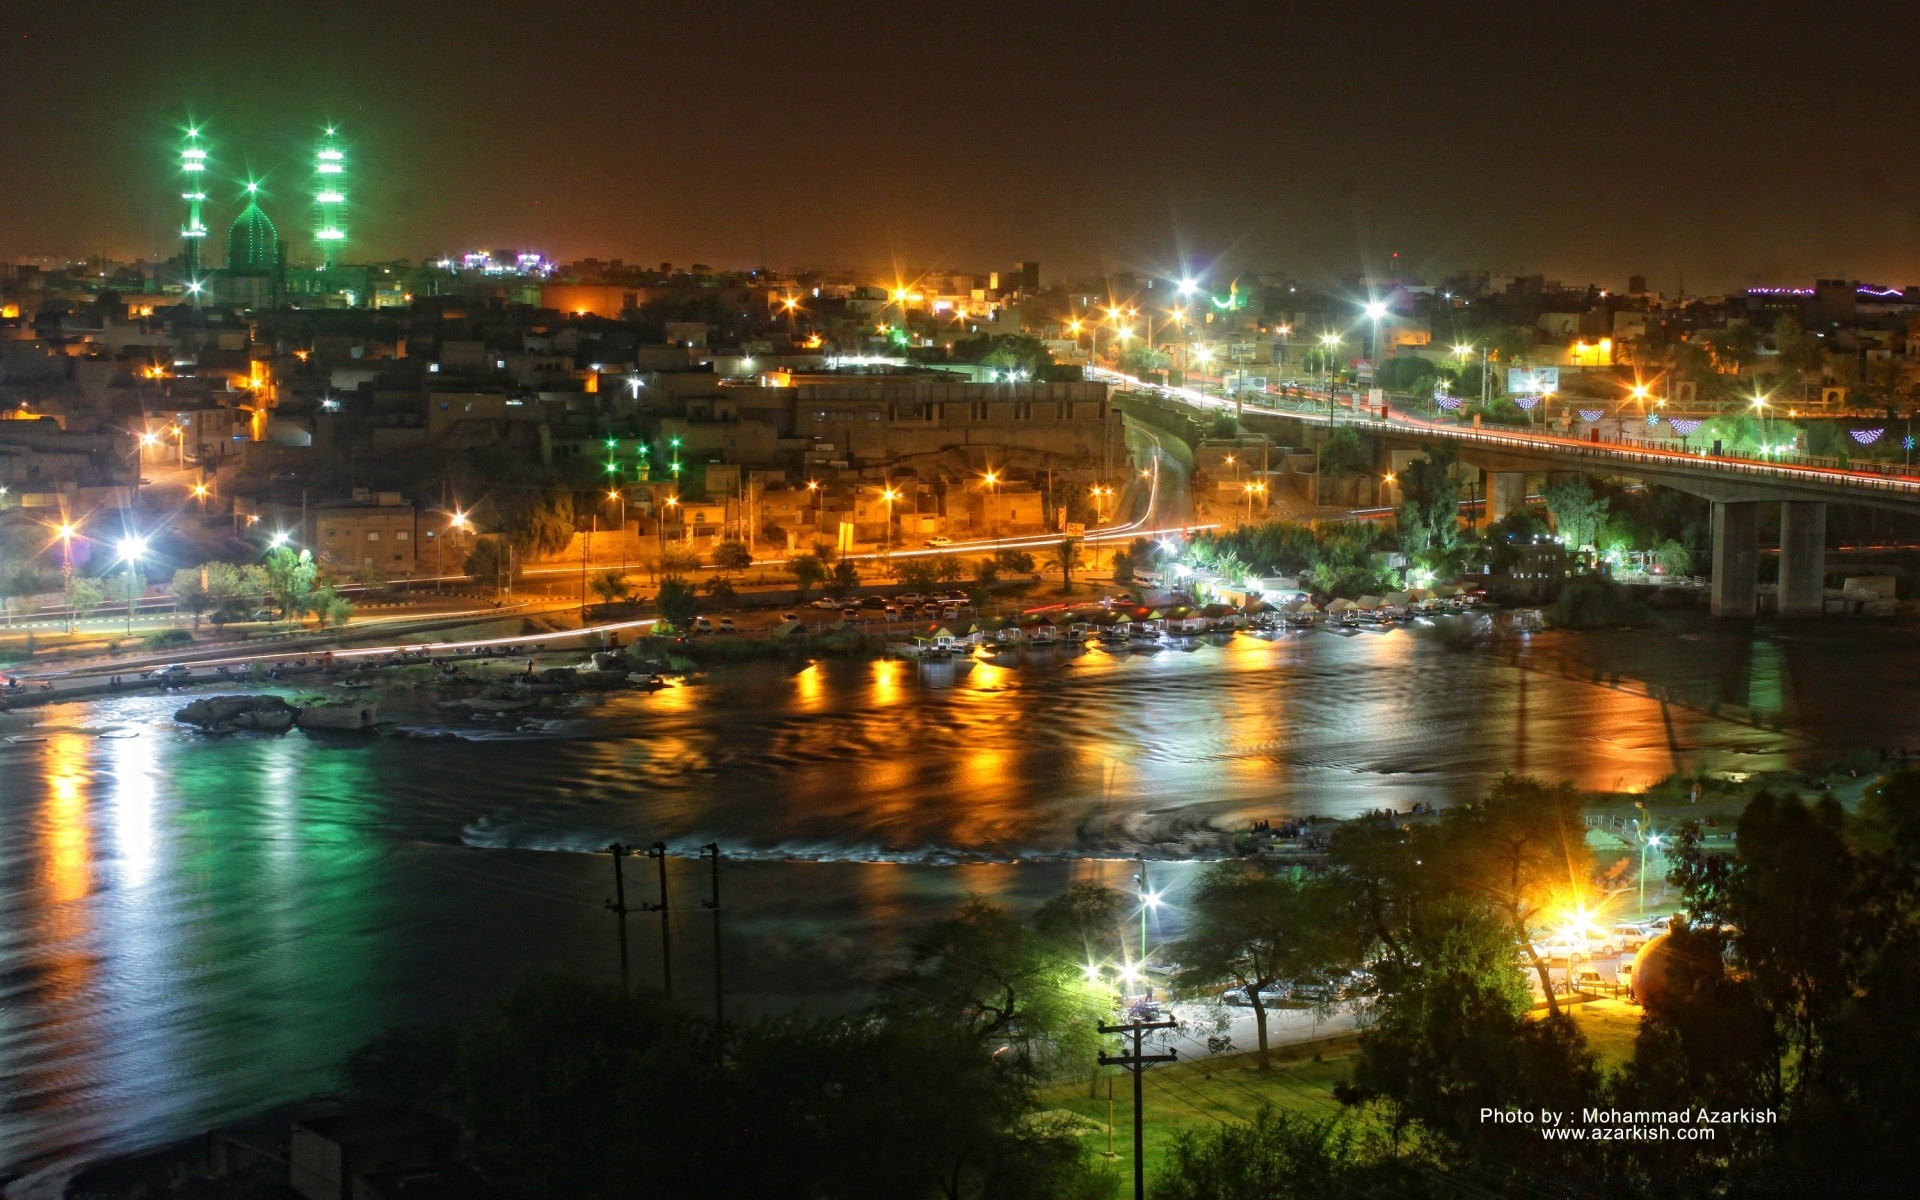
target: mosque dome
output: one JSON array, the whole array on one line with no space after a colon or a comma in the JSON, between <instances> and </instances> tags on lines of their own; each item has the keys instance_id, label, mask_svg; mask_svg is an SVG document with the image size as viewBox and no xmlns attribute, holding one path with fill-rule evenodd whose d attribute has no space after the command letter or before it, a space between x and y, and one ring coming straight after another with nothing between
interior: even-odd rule
<instances>
[{"instance_id":1,"label":"mosque dome","mask_svg":"<svg viewBox=\"0 0 1920 1200\"><path fill-rule=\"evenodd\" d=\"M271 274L279 268L278 234L275 226L258 204L257 199L250 191L248 206L234 219L227 236L226 269L233 274Z\"/></svg>"}]
</instances>

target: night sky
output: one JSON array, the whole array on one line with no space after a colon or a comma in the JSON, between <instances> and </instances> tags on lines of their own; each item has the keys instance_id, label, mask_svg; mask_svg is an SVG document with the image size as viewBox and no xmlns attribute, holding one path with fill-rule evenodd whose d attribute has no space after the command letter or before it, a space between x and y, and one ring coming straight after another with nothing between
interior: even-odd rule
<instances>
[{"instance_id":1,"label":"night sky","mask_svg":"<svg viewBox=\"0 0 1920 1200\"><path fill-rule=\"evenodd\" d=\"M191 110L212 142L210 226L222 237L247 170L265 175L268 210L305 253L310 137L331 118L349 141L355 258L412 256L482 246L721 266L846 263L988 269L1038 257L1050 278L1077 269L1274 269L1317 282L1400 260L1429 278L1467 266L1618 286L1638 271L1656 288L1703 290L1837 274L1896 284L1920 282L1919 10L1908 5L1444 5L809 4L477 3L472 0L288 4L193 2L8 5L0 19L0 255L169 254L177 247L175 132Z\"/></svg>"}]
</instances>

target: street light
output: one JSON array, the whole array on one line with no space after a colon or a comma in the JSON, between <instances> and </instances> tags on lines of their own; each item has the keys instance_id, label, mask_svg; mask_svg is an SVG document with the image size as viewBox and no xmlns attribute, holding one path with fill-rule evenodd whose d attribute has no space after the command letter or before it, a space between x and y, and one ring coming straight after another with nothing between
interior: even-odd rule
<instances>
[{"instance_id":1,"label":"street light","mask_svg":"<svg viewBox=\"0 0 1920 1200\"><path fill-rule=\"evenodd\" d=\"M1247 505L1247 512L1246 521L1250 524L1253 499L1256 494L1264 495L1266 488L1264 483L1255 482L1246 484L1242 487L1245 493Z\"/></svg>"},{"instance_id":2,"label":"street light","mask_svg":"<svg viewBox=\"0 0 1920 1200\"><path fill-rule=\"evenodd\" d=\"M467 528L469 521L465 514L457 510L449 516L447 528L438 540L437 552L438 556L438 565L437 574L441 577L437 585L443 589L445 584L445 564L444 559L446 542L452 535L454 530Z\"/></svg>"},{"instance_id":3,"label":"street light","mask_svg":"<svg viewBox=\"0 0 1920 1200\"><path fill-rule=\"evenodd\" d=\"M886 552L890 555L893 537L892 533L893 523L893 502L901 497L901 493L890 486L883 490L883 497L887 506L886 537Z\"/></svg>"},{"instance_id":4,"label":"street light","mask_svg":"<svg viewBox=\"0 0 1920 1200\"><path fill-rule=\"evenodd\" d=\"M63 601L67 601L71 594L71 585L73 574L73 566L71 550L72 539L77 535L77 528L71 522L63 521L55 531L62 544ZM69 602L67 607L69 635L77 631L77 614Z\"/></svg>"},{"instance_id":5,"label":"street light","mask_svg":"<svg viewBox=\"0 0 1920 1200\"><path fill-rule=\"evenodd\" d=\"M1364 307L1364 312L1372 326L1371 358L1377 363L1380 356L1379 334L1380 335L1380 321L1387 315L1388 307L1385 303L1375 300L1367 303Z\"/></svg>"},{"instance_id":6,"label":"street light","mask_svg":"<svg viewBox=\"0 0 1920 1200\"><path fill-rule=\"evenodd\" d=\"M138 535L129 535L121 539L117 544L118 557L126 564L126 585L128 600L126 631L131 635L131 625L138 596L134 583L137 564L145 557L148 546L147 539Z\"/></svg>"},{"instance_id":7,"label":"street light","mask_svg":"<svg viewBox=\"0 0 1920 1200\"><path fill-rule=\"evenodd\" d=\"M988 490L989 496L988 507L989 529L990 536L997 542L997 506L995 502L997 498L997 484L999 480L997 472L990 468L983 475L983 481Z\"/></svg>"}]
</instances>

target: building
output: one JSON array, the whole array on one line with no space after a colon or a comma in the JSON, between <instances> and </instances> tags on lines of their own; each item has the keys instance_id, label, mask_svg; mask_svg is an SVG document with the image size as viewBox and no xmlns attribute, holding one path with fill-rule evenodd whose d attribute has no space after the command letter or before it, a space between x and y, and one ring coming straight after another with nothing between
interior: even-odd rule
<instances>
[{"instance_id":1,"label":"building","mask_svg":"<svg viewBox=\"0 0 1920 1200\"><path fill-rule=\"evenodd\" d=\"M417 510L398 493L356 489L350 499L320 502L308 508L305 545L311 548L318 559L342 571L352 572L371 567L390 575L413 575L419 562Z\"/></svg>"}]
</instances>

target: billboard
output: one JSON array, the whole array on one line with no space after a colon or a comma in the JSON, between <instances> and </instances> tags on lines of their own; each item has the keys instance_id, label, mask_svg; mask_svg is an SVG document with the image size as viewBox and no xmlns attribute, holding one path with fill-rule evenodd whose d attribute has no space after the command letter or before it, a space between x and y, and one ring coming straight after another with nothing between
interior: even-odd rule
<instances>
[{"instance_id":1,"label":"billboard","mask_svg":"<svg viewBox=\"0 0 1920 1200\"><path fill-rule=\"evenodd\" d=\"M1531 368L1509 368L1507 389L1510 394L1540 394L1558 392L1558 367L1536 367Z\"/></svg>"}]
</instances>

